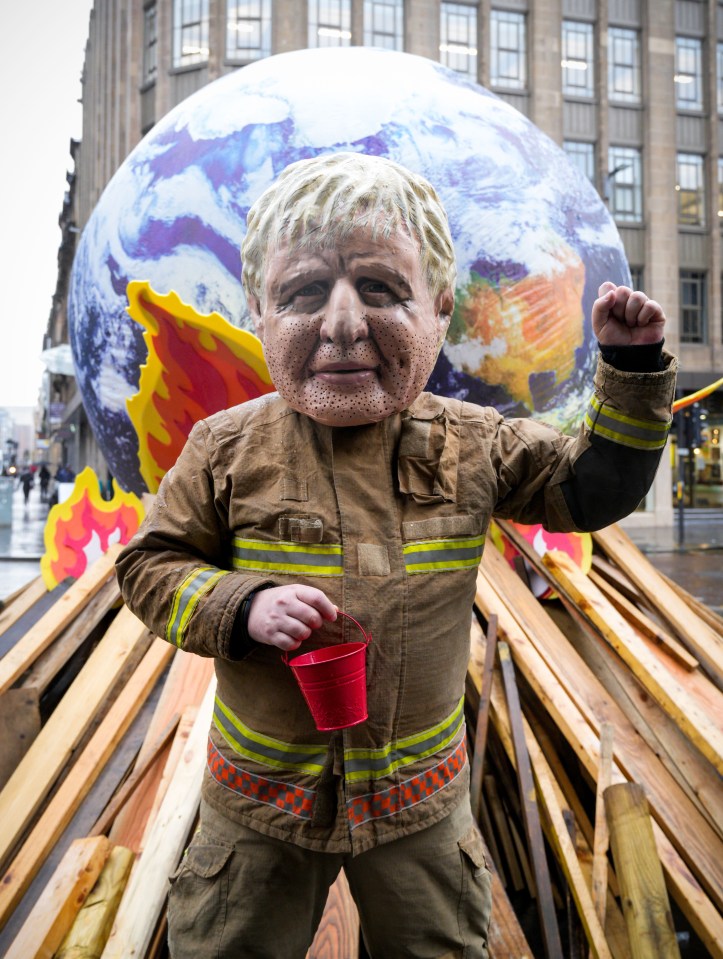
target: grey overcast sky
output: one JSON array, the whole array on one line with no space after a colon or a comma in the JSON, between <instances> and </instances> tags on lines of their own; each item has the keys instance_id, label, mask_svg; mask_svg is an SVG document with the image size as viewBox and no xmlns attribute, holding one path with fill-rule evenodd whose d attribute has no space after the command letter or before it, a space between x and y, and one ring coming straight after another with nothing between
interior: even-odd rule
<instances>
[{"instance_id":1,"label":"grey overcast sky","mask_svg":"<svg viewBox=\"0 0 723 959\"><path fill-rule=\"evenodd\" d=\"M92 0L0 0L0 33L5 37L3 55L0 59L0 183L3 189L0 243L1 324L0 353L0 407L36 405L44 367L39 360L57 275L57 256L60 239L58 220L67 186L66 173L74 167L69 151L69 139L81 137L81 75Z\"/></svg>"}]
</instances>

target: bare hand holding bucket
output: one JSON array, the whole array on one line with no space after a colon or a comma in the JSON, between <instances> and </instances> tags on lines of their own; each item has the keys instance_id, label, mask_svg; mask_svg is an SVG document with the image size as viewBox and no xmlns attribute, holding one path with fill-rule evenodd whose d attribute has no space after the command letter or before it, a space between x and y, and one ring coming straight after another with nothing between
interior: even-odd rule
<instances>
[{"instance_id":1,"label":"bare hand holding bucket","mask_svg":"<svg viewBox=\"0 0 723 959\"><path fill-rule=\"evenodd\" d=\"M321 590L297 584L260 590L253 598L248 617L248 632L252 639L260 643L275 646L286 652L294 650L326 621L333 622L337 619L337 609Z\"/></svg>"},{"instance_id":2,"label":"bare hand holding bucket","mask_svg":"<svg viewBox=\"0 0 723 959\"><path fill-rule=\"evenodd\" d=\"M285 586L263 590L253 598L248 621L248 634L258 642L276 646L284 651L284 660L291 668L318 729L324 731L350 727L367 719L366 674L366 649L371 637L353 617L335 607L322 592L311 587ZM347 617L360 631L364 641L332 645L303 654L289 661L288 652L294 650L327 620L333 623L339 615Z\"/></svg>"}]
</instances>

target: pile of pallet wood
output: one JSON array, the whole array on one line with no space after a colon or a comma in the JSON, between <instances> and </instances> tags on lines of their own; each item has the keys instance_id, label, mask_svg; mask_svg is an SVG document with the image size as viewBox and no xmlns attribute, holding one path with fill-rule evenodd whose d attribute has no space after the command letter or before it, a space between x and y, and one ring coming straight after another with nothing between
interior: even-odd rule
<instances>
[{"instance_id":1,"label":"pile of pallet wood","mask_svg":"<svg viewBox=\"0 0 723 959\"><path fill-rule=\"evenodd\" d=\"M499 524L525 561L513 569L494 548L487 548L479 573L466 701L472 773L472 800L489 852L495 899L489 949L492 959L676 956L687 939L689 954L723 959L723 731L723 624L718 617L659 574L617 526L596 534L593 568L586 576L561 553L537 556L512 525ZM185 654L154 638L120 601L110 550L77 581L45 594L39 581L7 600L0 614L0 732L3 737L0 788L0 952L10 959L57 956L63 959L152 959L166 955L164 918L168 876L176 867L196 821L214 689L212 662ZM352 959L363 956L356 913L342 874L334 887L310 957ZM537 601L524 578L532 568L551 583L557 599Z\"/></svg>"}]
</instances>

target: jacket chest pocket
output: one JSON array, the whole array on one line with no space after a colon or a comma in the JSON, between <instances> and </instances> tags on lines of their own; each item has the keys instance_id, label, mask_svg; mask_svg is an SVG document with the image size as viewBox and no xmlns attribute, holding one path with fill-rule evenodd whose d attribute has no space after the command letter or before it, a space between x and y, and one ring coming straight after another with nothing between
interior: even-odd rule
<instances>
[{"instance_id":1,"label":"jacket chest pocket","mask_svg":"<svg viewBox=\"0 0 723 959\"><path fill-rule=\"evenodd\" d=\"M409 418L403 422L399 448L397 471L400 492L411 497L416 503L429 504L456 501L460 438L458 425L440 418L431 420Z\"/></svg>"}]
</instances>

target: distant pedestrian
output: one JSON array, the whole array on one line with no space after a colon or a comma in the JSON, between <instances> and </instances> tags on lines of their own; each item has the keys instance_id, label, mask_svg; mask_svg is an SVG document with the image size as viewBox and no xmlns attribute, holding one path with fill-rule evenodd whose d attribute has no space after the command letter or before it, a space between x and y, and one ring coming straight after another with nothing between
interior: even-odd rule
<instances>
[{"instance_id":1,"label":"distant pedestrian","mask_svg":"<svg viewBox=\"0 0 723 959\"><path fill-rule=\"evenodd\" d=\"M43 463L39 471L40 493L40 498L43 503L47 502L49 485L51 475L45 463Z\"/></svg>"},{"instance_id":2,"label":"distant pedestrian","mask_svg":"<svg viewBox=\"0 0 723 959\"><path fill-rule=\"evenodd\" d=\"M19 480L23 490L24 500L26 506L28 505L30 493L34 486L34 480L32 471L26 466L21 474Z\"/></svg>"},{"instance_id":3,"label":"distant pedestrian","mask_svg":"<svg viewBox=\"0 0 723 959\"><path fill-rule=\"evenodd\" d=\"M56 481L59 483L72 483L75 478L75 472L66 464L62 464L56 472Z\"/></svg>"}]
</instances>

